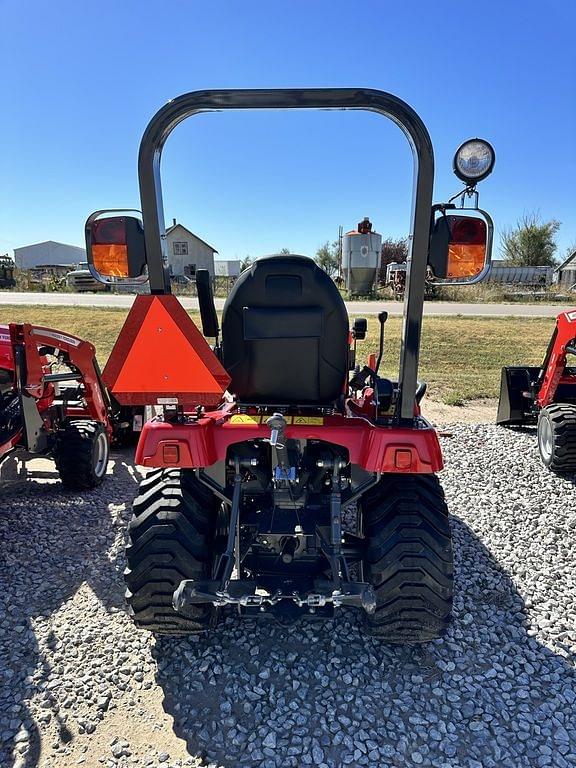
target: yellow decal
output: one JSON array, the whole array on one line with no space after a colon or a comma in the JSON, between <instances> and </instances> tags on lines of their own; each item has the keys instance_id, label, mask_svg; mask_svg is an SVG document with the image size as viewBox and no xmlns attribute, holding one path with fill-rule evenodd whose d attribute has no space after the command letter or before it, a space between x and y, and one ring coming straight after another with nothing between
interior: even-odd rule
<instances>
[{"instance_id":1,"label":"yellow decal","mask_svg":"<svg viewBox=\"0 0 576 768\"><path fill-rule=\"evenodd\" d=\"M259 418L245 414L236 414L232 415L229 421L232 424L255 425L259 425Z\"/></svg>"},{"instance_id":2,"label":"yellow decal","mask_svg":"<svg viewBox=\"0 0 576 768\"><path fill-rule=\"evenodd\" d=\"M319 426L322 426L324 423L324 418L322 417L293 416L293 425Z\"/></svg>"}]
</instances>

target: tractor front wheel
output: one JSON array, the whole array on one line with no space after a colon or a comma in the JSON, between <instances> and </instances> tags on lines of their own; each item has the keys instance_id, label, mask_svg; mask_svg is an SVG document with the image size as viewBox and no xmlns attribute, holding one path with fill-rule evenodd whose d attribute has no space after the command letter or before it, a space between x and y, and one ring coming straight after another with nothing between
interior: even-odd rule
<instances>
[{"instance_id":1,"label":"tractor front wheel","mask_svg":"<svg viewBox=\"0 0 576 768\"><path fill-rule=\"evenodd\" d=\"M135 624L154 633L179 635L199 632L210 628L214 618L214 608L209 604L192 607L186 615L177 612L172 605L173 594L183 579L211 579L214 538L219 506L218 500L187 470L174 469L152 470L142 482L133 506L133 516L128 528L127 565L125 576L127 601Z\"/></svg>"},{"instance_id":2,"label":"tractor front wheel","mask_svg":"<svg viewBox=\"0 0 576 768\"><path fill-rule=\"evenodd\" d=\"M75 420L67 422L57 435L53 454L62 483L65 487L75 490L82 490L94 488L101 483L106 474L109 456L109 439L104 425L99 422L87 420Z\"/></svg>"},{"instance_id":3,"label":"tractor front wheel","mask_svg":"<svg viewBox=\"0 0 576 768\"><path fill-rule=\"evenodd\" d=\"M411 475L391 474L383 477L377 486L369 492L362 503L362 516L366 547L364 566L365 579L374 587L377 603L375 613L366 617L368 630L389 643L421 643L441 637L447 629L451 614L453 587L453 563L451 537L447 507L442 489L435 475Z\"/></svg>"},{"instance_id":4,"label":"tractor front wheel","mask_svg":"<svg viewBox=\"0 0 576 768\"><path fill-rule=\"evenodd\" d=\"M559 403L546 406L540 411L538 421L538 443L540 455L545 466L554 472L565 473L571 473L576 472L576 405Z\"/></svg>"}]
</instances>

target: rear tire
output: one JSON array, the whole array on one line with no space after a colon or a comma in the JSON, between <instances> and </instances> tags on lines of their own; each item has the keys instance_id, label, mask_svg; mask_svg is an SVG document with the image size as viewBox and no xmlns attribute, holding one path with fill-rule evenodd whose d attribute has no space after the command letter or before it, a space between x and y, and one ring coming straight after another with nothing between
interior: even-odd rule
<instances>
[{"instance_id":1,"label":"rear tire","mask_svg":"<svg viewBox=\"0 0 576 768\"><path fill-rule=\"evenodd\" d=\"M179 635L199 632L208 629L213 623L215 612L211 605L193 606L187 616L177 612L172 605L173 593L183 579L210 579L213 559L213 543L219 502L189 471L177 469L161 469L152 471L141 483L138 495L133 504L133 517L129 525L126 553L127 567L125 572L126 596L132 618L137 626L159 634Z\"/></svg>"},{"instance_id":2,"label":"rear tire","mask_svg":"<svg viewBox=\"0 0 576 768\"><path fill-rule=\"evenodd\" d=\"M94 488L101 483L106 474L109 456L109 439L104 425L99 422L87 420L70 421L58 432L53 454L62 483L67 488L75 490L82 490Z\"/></svg>"},{"instance_id":3,"label":"rear tire","mask_svg":"<svg viewBox=\"0 0 576 768\"><path fill-rule=\"evenodd\" d=\"M571 473L576 472L576 406L571 404L564 404L560 403L547 406L540 411L538 421L538 445L541 458L545 466L554 472L563 473Z\"/></svg>"},{"instance_id":4,"label":"rear tire","mask_svg":"<svg viewBox=\"0 0 576 768\"><path fill-rule=\"evenodd\" d=\"M368 630L389 643L422 643L441 637L448 628L451 615L453 588L453 563L451 537L446 501L438 479L435 475L408 475L393 474L384 477L362 502L363 524L367 546L364 566L365 578L374 588L377 600L376 612L365 617Z\"/></svg>"}]
</instances>

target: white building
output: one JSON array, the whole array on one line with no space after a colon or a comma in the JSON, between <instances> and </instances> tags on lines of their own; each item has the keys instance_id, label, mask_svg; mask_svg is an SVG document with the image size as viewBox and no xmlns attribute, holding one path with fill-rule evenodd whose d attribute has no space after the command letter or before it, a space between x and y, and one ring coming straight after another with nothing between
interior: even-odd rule
<instances>
[{"instance_id":1,"label":"white building","mask_svg":"<svg viewBox=\"0 0 576 768\"><path fill-rule=\"evenodd\" d=\"M183 275L190 277L194 277L197 269L207 269L212 277L215 275L214 256L218 251L182 225L173 220L173 225L166 229L166 236L169 266L172 275L176 276Z\"/></svg>"},{"instance_id":2,"label":"white building","mask_svg":"<svg viewBox=\"0 0 576 768\"><path fill-rule=\"evenodd\" d=\"M14 249L14 257L15 263L18 268L25 269L46 265L75 265L86 260L86 252L83 248L54 241L47 241Z\"/></svg>"},{"instance_id":3,"label":"white building","mask_svg":"<svg viewBox=\"0 0 576 768\"><path fill-rule=\"evenodd\" d=\"M217 260L214 262L215 268L215 276L236 277L240 275L241 265L240 260Z\"/></svg>"}]
</instances>

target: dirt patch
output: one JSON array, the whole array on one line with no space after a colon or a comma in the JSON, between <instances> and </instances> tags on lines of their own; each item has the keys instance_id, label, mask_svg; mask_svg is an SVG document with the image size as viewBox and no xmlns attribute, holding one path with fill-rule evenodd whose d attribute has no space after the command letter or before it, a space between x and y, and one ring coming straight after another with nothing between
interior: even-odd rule
<instances>
[{"instance_id":1,"label":"dirt patch","mask_svg":"<svg viewBox=\"0 0 576 768\"><path fill-rule=\"evenodd\" d=\"M150 679L145 682L150 687L139 690L125 700L120 700L112 711L107 712L103 721L92 735L71 732L72 737L68 749L53 750L47 740L42 745L39 765L61 768L100 768L113 763L123 766L131 762L137 764L143 759L154 765L159 764L158 755L167 754L170 762L164 761L167 766L179 766L186 761L187 766L202 765L202 760L191 758L186 747L186 742L175 734L173 717L164 711L162 691ZM114 745L126 745L122 757L112 761Z\"/></svg>"},{"instance_id":2,"label":"dirt patch","mask_svg":"<svg viewBox=\"0 0 576 768\"><path fill-rule=\"evenodd\" d=\"M495 423L498 402L495 398L466 401L463 406L454 406L431 400L425 398L422 403L422 415L434 424L461 423Z\"/></svg>"}]
</instances>

